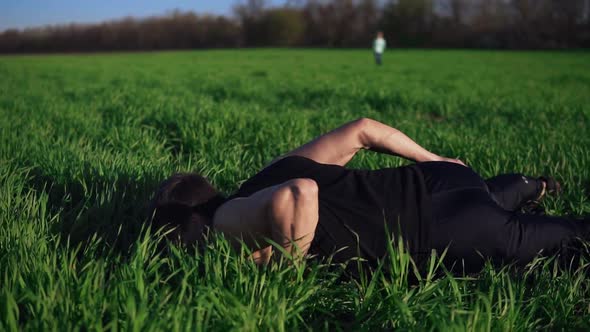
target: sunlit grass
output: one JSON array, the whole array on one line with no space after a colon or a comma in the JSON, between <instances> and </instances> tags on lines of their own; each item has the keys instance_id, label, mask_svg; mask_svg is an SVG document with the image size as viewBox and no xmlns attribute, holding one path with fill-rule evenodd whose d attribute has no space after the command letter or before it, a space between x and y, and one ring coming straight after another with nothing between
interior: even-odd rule
<instances>
[{"instance_id":1,"label":"sunlit grass","mask_svg":"<svg viewBox=\"0 0 590 332\"><path fill-rule=\"evenodd\" d=\"M442 155L461 158L484 176L516 171L536 176L546 174L557 176L565 186L564 196L544 202L549 214L587 215L590 211L590 55L583 53L544 53L445 51L388 51L383 68L374 67L370 53L358 51L264 50L15 57L0 58L0 329L59 330L259 330L344 329L479 330L590 329L590 281L583 271L558 269L552 259L538 259L523 271L488 266L478 275L459 277L449 275L434 255L427 270L418 275L404 248L390 247L391 254L375 273L350 280L340 268L313 261L302 264L283 263L260 269L241 254L232 253L224 239L212 238L205 252L189 252L173 247L163 256L142 225L146 203L158 182L176 171L200 171L228 195L273 158L342 123L362 116L374 118L403 130L426 147ZM404 160L366 152L353 159L351 167L376 168L403 165Z\"/></svg>"}]
</instances>

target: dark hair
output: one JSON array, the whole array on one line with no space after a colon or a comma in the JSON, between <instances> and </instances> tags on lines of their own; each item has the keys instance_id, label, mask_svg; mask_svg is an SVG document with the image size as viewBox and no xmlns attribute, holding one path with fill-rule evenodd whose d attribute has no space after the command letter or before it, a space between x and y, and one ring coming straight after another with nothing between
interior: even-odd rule
<instances>
[{"instance_id":1,"label":"dark hair","mask_svg":"<svg viewBox=\"0 0 590 332\"><path fill-rule=\"evenodd\" d=\"M189 237L189 231L197 227L198 238L195 240L201 240L208 228L212 224L214 211L225 200L210 183L201 175L194 173L179 173L172 176L160 184L149 206L149 217L151 217L152 230L156 231L161 229L165 232L169 232L166 238L189 246L194 239Z\"/></svg>"}]
</instances>

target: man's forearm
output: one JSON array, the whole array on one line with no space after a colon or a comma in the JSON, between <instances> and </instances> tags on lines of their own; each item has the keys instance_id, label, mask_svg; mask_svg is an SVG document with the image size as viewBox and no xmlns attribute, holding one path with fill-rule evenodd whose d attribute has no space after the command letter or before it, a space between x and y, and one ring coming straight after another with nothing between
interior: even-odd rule
<instances>
[{"instance_id":1,"label":"man's forearm","mask_svg":"<svg viewBox=\"0 0 590 332\"><path fill-rule=\"evenodd\" d=\"M442 160L441 157L427 150L415 142L401 131L374 120L367 120L362 132L361 137L362 143L365 148L375 151L399 156L417 162Z\"/></svg>"}]
</instances>

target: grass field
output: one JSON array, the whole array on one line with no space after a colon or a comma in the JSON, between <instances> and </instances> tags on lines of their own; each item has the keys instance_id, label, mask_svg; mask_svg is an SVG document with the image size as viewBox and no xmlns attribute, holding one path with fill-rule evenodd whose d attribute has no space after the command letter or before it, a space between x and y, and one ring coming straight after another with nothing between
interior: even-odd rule
<instances>
[{"instance_id":1,"label":"grass field","mask_svg":"<svg viewBox=\"0 0 590 332\"><path fill-rule=\"evenodd\" d=\"M271 159L348 120L368 116L399 128L427 148L442 155L461 158L484 176L515 171L534 175L553 174L565 184L565 195L544 202L549 214L587 215L590 211L590 53L454 51L391 51L386 54L383 68L374 67L371 52L323 50L242 50L222 51L0 57L0 330L295 330L374 329L432 330L483 330L590 329L590 279L580 272L555 269L553 260L539 260L520 273L488 267L477 276L434 278L422 275L417 285L408 285L408 274L413 274L403 253L392 256L392 278L379 274L355 282L340 278L341 270L318 264L273 266L261 270L238 254L231 254L224 240L213 240L204 254L192 254L175 248L168 256L155 255L154 241L140 232L145 205L157 183L176 171L199 170L225 193L230 193ZM405 164L401 159L364 152L352 160L351 167L375 168Z\"/></svg>"}]
</instances>

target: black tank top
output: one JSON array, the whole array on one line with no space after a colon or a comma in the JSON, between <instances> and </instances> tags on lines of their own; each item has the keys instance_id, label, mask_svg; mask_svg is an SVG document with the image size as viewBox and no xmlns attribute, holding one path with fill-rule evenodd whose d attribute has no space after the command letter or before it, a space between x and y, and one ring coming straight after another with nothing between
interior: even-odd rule
<instances>
[{"instance_id":1,"label":"black tank top","mask_svg":"<svg viewBox=\"0 0 590 332\"><path fill-rule=\"evenodd\" d=\"M334 262L343 262L355 257L361 257L371 262L375 262L387 253L388 230L390 239L395 240L401 235L412 255L425 253L429 246L430 200L420 169L414 165L376 170L348 169L338 165L322 164L301 156L289 156L270 165L245 182L232 197L246 197L264 188L282 183L294 178L307 178L315 180L319 189L319 223L309 253L325 256L333 254Z\"/></svg>"}]
</instances>

